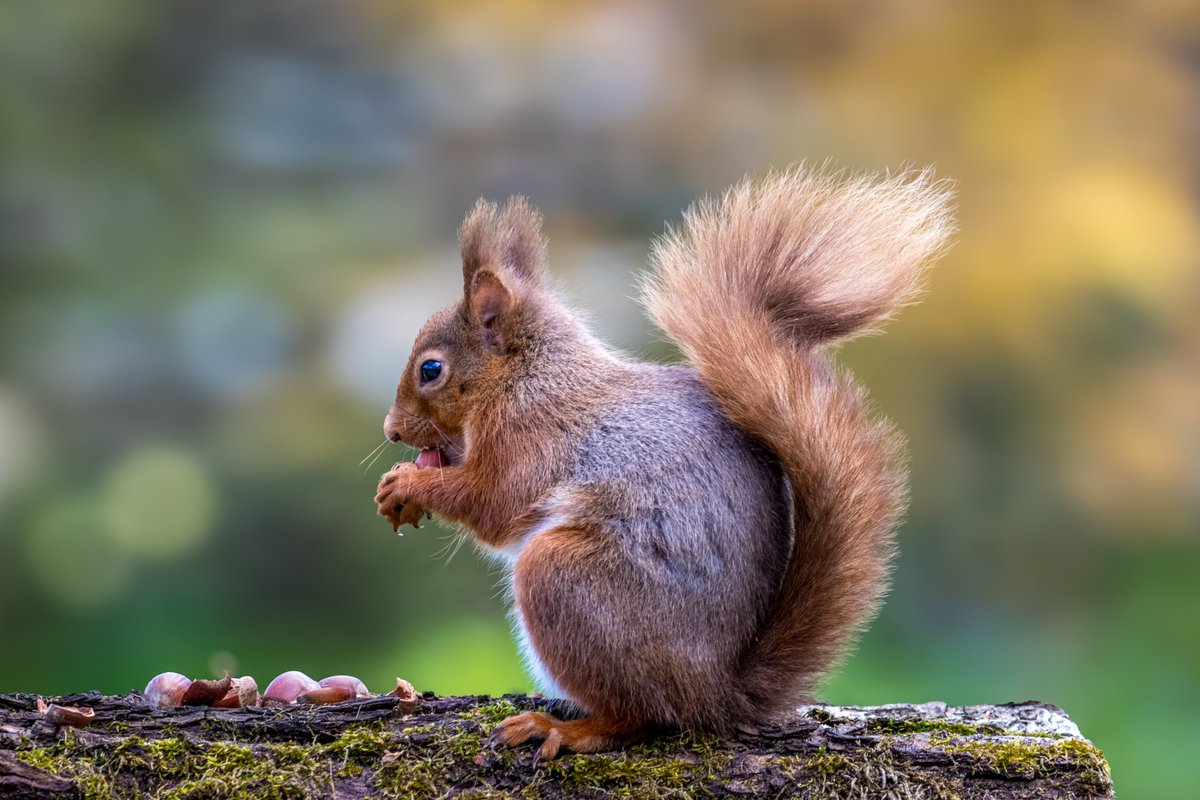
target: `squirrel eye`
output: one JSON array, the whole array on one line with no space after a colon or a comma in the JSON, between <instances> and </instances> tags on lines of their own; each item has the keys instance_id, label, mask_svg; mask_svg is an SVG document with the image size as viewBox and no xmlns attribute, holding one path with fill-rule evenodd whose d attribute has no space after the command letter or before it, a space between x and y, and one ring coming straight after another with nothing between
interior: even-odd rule
<instances>
[{"instance_id":1,"label":"squirrel eye","mask_svg":"<svg viewBox=\"0 0 1200 800\"><path fill-rule=\"evenodd\" d=\"M424 385L437 379L442 373L443 365L441 361L431 359L423 362L420 367L420 384Z\"/></svg>"}]
</instances>

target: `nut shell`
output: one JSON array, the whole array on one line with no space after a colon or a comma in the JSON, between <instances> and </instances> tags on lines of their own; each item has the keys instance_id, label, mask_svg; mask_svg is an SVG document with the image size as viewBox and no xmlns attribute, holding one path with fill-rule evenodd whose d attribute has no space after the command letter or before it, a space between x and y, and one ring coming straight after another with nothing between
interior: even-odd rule
<instances>
[{"instance_id":1,"label":"nut shell","mask_svg":"<svg viewBox=\"0 0 1200 800\"><path fill-rule=\"evenodd\" d=\"M319 681L319 685L324 688L338 687L348 689L352 692L351 697L360 699L370 697L371 694L363 682L356 677L348 675L335 675L324 678Z\"/></svg>"},{"instance_id":2,"label":"nut shell","mask_svg":"<svg viewBox=\"0 0 1200 800\"><path fill-rule=\"evenodd\" d=\"M45 720L57 726L85 727L90 724L95 718L94 710L88 707L61 706L56 704L49 704L43 712Z\"/></svg>"},{"instance_id":3,"label":"nut shell","mask_svg":"<svg viewBox=\"0 0 1200 800\"><path fill-rule=\"evenodd\" d=\"M303 703L321 705L336 703L356 699L353 689L342 686L332 686L330 687L322 687L303 693L296 698L296 703Z\"/></svg>"},{"instance_id":4,"label":"nut shell","mask_svg":"<svg viewBox=\"0 0 1200 800\"><path fill-rule=\"evenodd\" d=\"M188 706L211 706L226 696L232 685L232 678L227 671L225 676L218 680L197 680L193 681L181 699L181 705Z\"/></svg>"},{"instance_id":5,"label":"nut shell","mask_svg":"<svg viewBox=\"0 0 1200 800\"><path fill-rule=\"evenodd\" d=\"M321 688L318 682L301 672L292 670L284 673L273 679L262 695L262 705L289 704L295 702L300 695Z\"/></svg>"},{"instance_id":6,"label":"nut shell","mask_svg":"<svg viewBox=\"0 0 1200 800\"><path fill-rule=\"evenodd\" d=\"M397 708L407 713L412 711L419 703L419 697L411 683L398 677L396 679L396 688L389 694L398 698L396 705Z\"/></svg>"},{"instance_id":7,"label":"nut shell","mask_svg":"<svg viewBox=\"0 0 1200 800\"><path fill-rule=\"evenodd\" d=\"M164 672L153 677L148 683L142 694L148 703L158 708L172 708L181 705L183 697L191 685L192 681L184 675L174 672Z\"/></svg>"},{"instance_id":8,"label":"nut shell","mask_svg":"<svg viewBox=\"0 0 1200 800\"><path fill-rule=\"evenodd\" d=\"M231 687L224 697L214 703L214 707L231 708L250 707L259 706L260 698L257 685L253 677L249 676L244 676L232 679Z\"/></svg>"}]
</instances>

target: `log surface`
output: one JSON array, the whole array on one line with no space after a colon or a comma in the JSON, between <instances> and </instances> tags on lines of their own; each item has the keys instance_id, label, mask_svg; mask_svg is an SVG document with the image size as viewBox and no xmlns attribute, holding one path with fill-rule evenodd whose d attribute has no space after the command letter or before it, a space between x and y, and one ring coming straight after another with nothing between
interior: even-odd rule
<instances>
[{"instance_id":1,"label":"log surface","mask_svg":"<svg viewBox=\"0 0 1200 800\"><path fill-rule=\"evenodd\" d=\"M159 797L163 798L584 797L1043 798L1111 798L1109 766L1062 710L1039 702L949 708L941 703L871 707L805 706L784 722L722 739L707 735L665 735L616 753L564 756L547 764L534 764L533 748L495 749L487 739L492 725L514 712L546 708L546 701L522 696L437 697L427 692L408 714L388 696L329 705L236 709L190 708L162 710L149 707L137 693L112 697L89 693L50 700L95 709L95 720L86 728L55 727L42 718L33 695L0 695L0 798Z\"/></svg>"}]
</instances>

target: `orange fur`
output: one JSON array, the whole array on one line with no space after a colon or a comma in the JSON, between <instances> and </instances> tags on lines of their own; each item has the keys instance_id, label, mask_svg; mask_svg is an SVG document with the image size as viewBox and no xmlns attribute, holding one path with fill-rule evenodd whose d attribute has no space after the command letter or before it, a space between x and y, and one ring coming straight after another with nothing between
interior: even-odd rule
<instances>
[{"instance_id":1,"label":"orange fur","mask_svg":"<svg viewBox=\"0 0 1200 800\"><path fill-rule=\"evenodd\" d=\"M792 487L795 529L791 556L773 613L744 657L742 687L762 713L780 710L815 687L874 612L886 588L888 565L894 551L892 532L905 504L902 439L885 420L869 419L864 393L849 376L839 374L820 346L869 331L917 296L926 265L941 250L952 227L947 210L950 189L923 172L878 181L866 178L845 181L795 170L732 188L719 203L704 202L687 214L683 227L656 243L656 270L646 285L646 303L654 319L681 347L731 419L780 457ZM749 382L730 372L728 365L741 360L758 379ZM721 315L698 315L693 309L720 307Z\"/></svg>"},{"instance_id":2,"label":"orange fur","mask_svg":"<svg viewBox=\"0 0 1200 800\"><path fill-rule=\"evenodd\" d=\"M879 179L825 177L798 169L734 187L721 201L702 203L658 243L644 298L652 316L685 353L694 369L638 364L607 351L542 283L545 255L539 216L522 200L476 206L462 227L464 298L432 316L418 338L384 426L390 438L437 451L430 468L400 463L382 478L375 502L393 525L414 523L426 509L460 525L510 564L514 622L534 676L587 716L566 723L542 712L508 719L495 734L505 744L542 739L541 757L609 748L662 726L722 730L766 720L811 692L875 609L885 588L894 527L905 498L900 441L887 423L869 417L862 390L836 370L824 346L872 329L916 295L923 269L949 234L948 191L924 173Z\"/></svg>"}]
</instances>

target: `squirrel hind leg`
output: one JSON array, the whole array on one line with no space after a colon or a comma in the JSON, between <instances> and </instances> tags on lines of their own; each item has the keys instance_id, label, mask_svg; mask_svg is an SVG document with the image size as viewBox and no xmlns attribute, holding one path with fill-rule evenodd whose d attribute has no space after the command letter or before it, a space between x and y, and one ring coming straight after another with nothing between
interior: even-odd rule
<instances>
[{"instance_id":1,"label":"squirrel hind leg","mask_svg":"<svg viewBox=\"0 0 1200 800\"><path fill-rule=\"evenodd\" d=\"M604 715L594 715L581 719L565 721L545 712L526 712L503 720L491 733L491 741L512 747L519 746L531 741L542 741L541 746L535 756L535 760L542 761L553 759L564 749L574 753L593 753L616 749L644 735L642 730L631 730L627 722L619 721Z\"/></svg>"},{"instance_id":2,"label":"squirrel hind leg","mask_svg":"<svg viewBox=\"0 0 1200 800\"><path fill-rule=\"evenodd\" d=\"M528 540L514 566L513 593L523 644L568 700L590 715L581 723L597 718L608 720L615 730L638 731L651 727L723 730L751 716L744 694L737 688L735 641L718 629L703 627L700 615L711 613L711 606L695 606L698 592L653 572L623 540L621 533L586 520L539 531ZM573 514L561 514L559 520L572 520Z\"/></svg>"}]
</instances>

